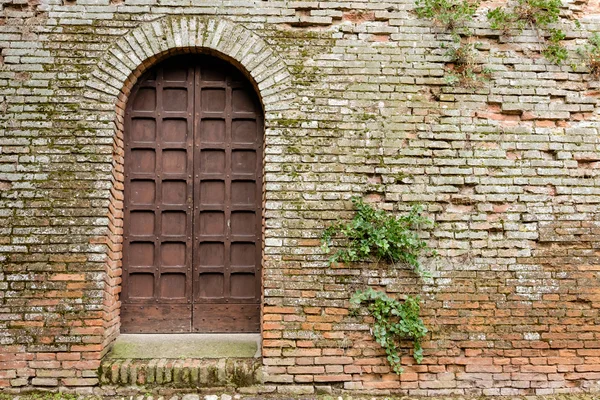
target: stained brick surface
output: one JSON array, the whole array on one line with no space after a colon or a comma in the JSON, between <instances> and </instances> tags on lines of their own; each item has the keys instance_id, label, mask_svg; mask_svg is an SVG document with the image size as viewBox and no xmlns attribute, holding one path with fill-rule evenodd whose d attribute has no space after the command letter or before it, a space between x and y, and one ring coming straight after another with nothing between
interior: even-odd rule
<instances>
[{"instance_id":1,"label":"stained brick surface","mask_svg":"<svg viewBox=\"0 0 600 400\"><path fill-rule=\"evenodd\" d=\"M269 385L292 384L312 392L313 384L363 391L391 391L413 395L523 395L595 390L600 379L600 338L598 330L600 299L600 144L598 112L600 86L582 66L554 66L536 54L539 44L532 30L510 41L501 40L484 19L487 3L482 4L473 27L481 44L478 58L493 71L490 81L475 89L448 86L443 75L448 58L440 44L451 40L441 29L413 15L414 3L410 0L341 2L247 1L73 0L1 0L0 37L0 265L0 386L17 388L97 385L101 358L118 332L123 188L123 111L129 91L142 71L170 54L209 48L245 70L255 83L265 108L265 219L263 341L264 382ZM388 211L407 211L414 202L422 203L437 226L422 234L441 257L424 261L433 278L422 281L404 267L328 266L318 240L323 227L336 218L351 216L349 197L362 194ZM381 350L369 334L368 316L347 314L349 295L368 284L396 295L421 293L424 300L423 315L429 328L423 364L415 366L407 353L401 378L391 373ZM575 50L591 32L600 31L600 12L597 1L565 1L563 9L572 64L579 64ZM577 30L568 18L579 18L582 28Z\"/></svg>"}]
</instances>

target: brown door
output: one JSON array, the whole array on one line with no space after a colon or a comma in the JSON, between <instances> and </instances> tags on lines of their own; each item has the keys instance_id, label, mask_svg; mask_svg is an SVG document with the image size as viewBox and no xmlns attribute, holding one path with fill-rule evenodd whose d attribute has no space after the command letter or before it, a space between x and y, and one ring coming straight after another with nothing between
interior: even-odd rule
<instances>
[{"instance_id":1,"label":"brown door","mask_svg":"<svg viewBox=\"0 0 600 400\"><path fill-rule=\"evenodd\" d=\"M213 57L196 55L176 57L158 65L142 77L133 89L126 109L125 132L125 165L123 286L120 330L124 333L243 332L258 332L260 323L262 200L262 155L263 121L262 110L255 92L247 79L229 64Z\"/></svg>"}]
</instances>

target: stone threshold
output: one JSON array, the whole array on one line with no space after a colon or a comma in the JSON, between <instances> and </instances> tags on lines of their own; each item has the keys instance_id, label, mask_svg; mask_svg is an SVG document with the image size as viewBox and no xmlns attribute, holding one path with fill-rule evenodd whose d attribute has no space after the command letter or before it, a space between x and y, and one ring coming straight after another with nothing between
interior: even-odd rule
<instances>
[{"instance_id":1,"label":"stone threshold","mask_svg":"<svg viewBox=\"0 0 600 400\"><path fill-rule=\"evenodd\" d=\"M260 344L261 338L260 334L121 334L112 345L111 351L107 354L107 358L114 359L209 359L232 358L260 358Z\"/></svg>"},{"instance_id":2,"label":"stone threshold","mask_svg":"<svg viewBox=\"0 0 600 400\"><path fill-rule=\"evenodd\" d=\"M103 359L99 372L100 384L114 386L160 386L176 388L246 387L262 383L262 360L260 356L260 342L261 338L259 334L122 334L115 340L110 351Z\"/></svg>"}]
</instances>

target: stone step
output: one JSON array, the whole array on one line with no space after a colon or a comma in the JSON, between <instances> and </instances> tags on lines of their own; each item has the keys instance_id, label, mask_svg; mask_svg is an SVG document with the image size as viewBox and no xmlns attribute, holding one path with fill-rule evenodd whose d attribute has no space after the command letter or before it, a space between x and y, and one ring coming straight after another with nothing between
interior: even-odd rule
<instances>
[{"instance_id":1,"label":"stone step","mask_svg":"<svg viewBox=\"0 0 600 400\"><path fill-rule=\"evenodd\" d=\"M100 384L111 386L142 386L149 387L156 386L178 388L248 387L262 382L260 351L260 334L122 334L114 342L111 349L102 362L100 372Z\"/></svg>"},{"instance_id":2,"label":"stone step","mask_svg":"<svg viewBox=\"0 0 600 400\"><path fill-rule=\"evenodd\" d=\"M171 359L242 358L252 358L260 356L260 334L238 334L121 334L115 341L106 357L117 359L158 359L162 358Z\"/></svg>"},{"instance_id":3,"label":"stone step","mask_svg":"<svg viewBox=\"0 0 600 400\"><path fill-rule=\"evenodd\" d=\"M246 387L262 383L262 366L261 359L257 358L195 359L117 359L107 358L102 362L99 373L101 386L160 386L176 388Z\"/></svg>"}]
</instances>

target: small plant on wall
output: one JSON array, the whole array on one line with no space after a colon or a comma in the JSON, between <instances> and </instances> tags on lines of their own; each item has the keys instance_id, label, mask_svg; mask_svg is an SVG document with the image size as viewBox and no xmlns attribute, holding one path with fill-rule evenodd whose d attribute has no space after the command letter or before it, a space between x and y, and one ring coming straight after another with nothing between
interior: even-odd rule
<instances>
[{"instance_id":1,"label":"small plant on wall","mask_svg":"<svg viewBox=\"0 0 600 400\"><path fill-rule=\"evenodd\" d=\"M540 38L544 43L541 52L546 59L558 65L562 64L568 58L568 53L562 42L566 36L562 30L558 29L550 29L549 25L559 22L561 0L517 0L512 7L500 7L490 10L487 15L491 28L501 31L502 35L507 36L513 36L521 34L524 29L528 28L536 30Z\"/></svg>"},{"instance_id":2,"label":"small plant on wall","mask_svg":"<svg viewBox=\"0 0 600 400\"><path fill-rule=\"evenodd\" d=\"M583 61L583 64L590 70L590 74L596 79L600 79L600 33L596 32L589 37L587 43L583 47L578 49L577 51Z\"/></svg>"},{"instance_id":3,"label":"small plant on wall","mask_svg":"<svg viewBox=\"0 0 600 400\"><path fill-rule=\"evenodd\" d=\"M343 247L339 248L330 259L331 263L342 261L346 263L375 261L376 262L394 263L403 262L409 265L420 275L425 274L418 260L419 256L428 251L426 242L419 237L416 230L419 226L433 224L430 220L422 216L422 209L418 206L413 207L407 215L396 216L385 211L376 209L359 198L355 197L352 200L356 213L353 219L348 222L339 221L325 229L322 238L323 249L328 253L334 237L340 237Z\"/></svg>"},{"instance_id":4,"label":"small plant on wall","mask_svg":"<svg viewBox=\"0 0 600 400\"><path fill-rule=\"evenodd\" d=\"M542 29L547 28L550 24L558 22L560 13L561 0L517 0L513 8L505 7L500 7L490 10L487 15L492 29L497 29L502 31L506 36L518 35L527 27Z\"/></svg>"},{"instance_id":5,"label":"small plant on wall","mask_svg":"<svg viewBox=\"0 0 600 400\"><path fill-rule=\"evenodd\" d=\"M472 20L474 14L478 7L479 3L475 1L463 0L416 0L416 12L419 17L431 19L438 25L455 35L462 33L466 33L466 24Z\"/></svg>"},{"instance_id":6,"label":"small plant on wall","mask_svg":"<svg viewBox=\"0 0 600 400\"><path fill-rule=\"evenodd\" d=\"M367 303L367 309L374 320L372 329L372 333L377 343L381 345L386 353L387 359L394 372L398 374L402 374L399 340L413 340L413 357L417 363L421 363L423 356L421 341L428 331L420 316L420 296L406 296L403 302L389 297L383 292L369 288L364 291L358 291L351 297L350 302L354 307L358 307L362 304Z\"/></svg>"},{"instance_id":7,"label":"small plant on wall","mask_svg":"<svg viewBox=\"0 0 600 400\"><path fill-rule=\"evenodd\" d=\"M356 212L352 220L337 222L325 229L322 237L323 249L329 253L334 238L338 239L339 248L330 259L330 263L345 262L343 263L370 262L392 264L403 263L409 265L419 276L428 276L419 263L419 257L426 253L433 253L416 231L420 226L432 226L432 221L422 216L422 209L415 205L408 214L397 216L383 210L376 209L359 198L353 198L352 202ZM356 292L349 300L355 309L366 303L366 309L374 320L372 330L374 338L384 349L391 367L399 375L402 371L400 354L400 341L405 340L413 340L413 357L419 364L423 359L421 341L428 331L420 317L420 296L405 296L403 301L392 298L380 291L370 288Z\"/></svg>"},{"instance_id":8,"label":"small plant on wall","mask_svg":"<svg viewBox=\"0 0 600 400\"><path fill-rule=\"evenodd\" d=\"M567 60L568 56L568 52L566 48L560 42L565 39L566 36L562 30L556 29L550 29L549 31L550 35L544 48L542 51L543 56L548 60L557 65L560 65Z\"/></svg>"},{"instance_id":9,"label":"small plant on wall","mask_svg":"<svg viewBox=\"0 0 600 400\"><path fill-rule=\"evenodd\" d=\"M458 85L472 88L481 86L486 81L490 79L491 71L487 68L483 68L477 62L477 43L455 43L449 47L445 54L449 57L452 68L447 68L447 73L445 77L446 83L453 86Z\"/></svg>"},{"instance_id":10,"label":"small plant on wall","mask_svg":"<svg viewBox=\"0 0 600 400\"><path fill-rule=\"evenodd\" d=\"M479 86L490 77L488 72L483 69L477 62L477 50L476 45L470 41L472 33L467 24L472 21L475 13L479 5L479 1L459 0L417 0L415 12L419 17L433 20L435 24L442 27L451 34L453 44L448 46L443 42L441 46L448 49L445 54L450 60L451 66L446 68L445 82L453 87L457 85L464 87L473 88Z\"/></svg>"}]
</instances>

